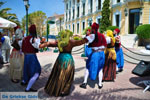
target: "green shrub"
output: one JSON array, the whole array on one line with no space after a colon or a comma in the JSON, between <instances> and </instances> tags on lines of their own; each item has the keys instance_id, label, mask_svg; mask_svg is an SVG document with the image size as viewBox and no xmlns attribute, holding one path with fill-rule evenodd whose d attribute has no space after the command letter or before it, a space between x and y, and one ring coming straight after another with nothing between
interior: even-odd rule
<instances>
[{"instance_id":1,"label":"green shrub","mask_svg":"<svg viewBox=\"0 0 150 100\"><path fill-rule=\"evenodd\" d=\"M114 31L117 27L119 30L119 27L115 26L109 26L109 28L108 26L106 30L111 30Z\"/></svg>"},{"instance_id":2,"label":"green shrub","mask_svg":"<svg viewBox=\"0 0 150 100\"><path fill-rule=\"evenodd\" d=\"M139 38L144 39L150 39L150 24L143 24L145 25L138 26L136 29L136 34L137 34Z\"/></svg>"}]
</instances>

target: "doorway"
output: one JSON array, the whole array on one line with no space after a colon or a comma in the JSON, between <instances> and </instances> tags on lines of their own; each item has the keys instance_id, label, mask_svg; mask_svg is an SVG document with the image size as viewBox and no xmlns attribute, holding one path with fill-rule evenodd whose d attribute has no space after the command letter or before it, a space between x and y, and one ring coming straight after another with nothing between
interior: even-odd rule
<instances>
[{"instance_id":1,"label":"doorway","mask_svg":"<svg viewBox=\"0 0 150 100\"><path fill-rule=\"evenodd\" d=\"M140 9L131 9L129 12L129 32L130 34L134 34L136 30L136 29L139 25L140 15Z\"/></svg>"}]
</instances>

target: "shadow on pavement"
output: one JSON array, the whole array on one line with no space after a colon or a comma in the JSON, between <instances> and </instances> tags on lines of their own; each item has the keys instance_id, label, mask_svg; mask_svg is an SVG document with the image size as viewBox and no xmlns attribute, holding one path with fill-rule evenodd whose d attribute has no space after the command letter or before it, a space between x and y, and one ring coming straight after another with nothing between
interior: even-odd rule
<instances>
[{"instance_id":1,"label":"shadow on pavement","mask_svg":"<svg viewBox=\"0 0 150 100\"><path fill-rule=\"evenodd\" d=\"M143 84L137 84L138 82L146 80L150 80L150 76L147 76L143 77L131 77L129 80L132 84L137 85L137 86L145 88L145 85Z\"/></svg>"},{"instance_id":2,"label":"shadow on pavement","mask_svg":"<svg viewBox=\"0 0 150 100\"><path fill-rule=\"evenodd\" d=\"M49 96L44 90L44 87L38 91L38 98L43 99L41 100L45 99L44 100L47 98L50 98L47 100L56 100L56 98L62 98L60 97ZM76 86L72 85L70 90L70 94L69 94L70 96L73 92L75 88L75 87ZM66 100L67 100L67 99L66 98Z\"/></svg>"},{"instance_id":3,"label":"shadow on pavement","mask_svg":"<svg viewBox=\"0 0 150 100\"><path fill-rule=\"evenodd\" d=\"M87 85L92 88L95 88L95 85L99 84L98 83L98 78L95 80L94 81L89 79L88 77L88 80ZM77 79L76 77L73 83L74 84L78 84L78 85L82 84L84 80L84 76L78 78Z\"/></svg>"},{"instance_id":4,"label":"shadow on pavement","mask_svg":"<svg viewBox=\"0 0 150 100\"><path fill-rule=\"evenodd\" d=\"M47 71L51 71L52 63L48 63L50 64L46 64L46 65L42 67L42 70Z\"/></svg>"},{"instance_id":5,"label":"shadow on pavement","mask_svg":"<svg viewBox=\"0 0 150 100\"><path fill-rule=\"evenodd\" d=\"M83 94L82 93L81 91L79 92L70 93L70 95L65 97L52 97L47 95L49 94L44 93L44 91L42 88L41 92L40 90L38 95L40 99L49 98L46 100L57 100L55 99L59 100L57 99L62 100L141 100L141 99L133 97L124 96L118 95L114 95L110 93L125 91L134 90L135 90L135 91L141 88L133 88L135 89L131 88L124 88L120 89L112 89L104 90L98 91L100 90L89 91ZM144 100L143 98L142 100Z\"/></svg>"},{"instance_id":6,"label":"shadow on pavement","mask_svg":"<svg viewBox=\"0 0 150 100\"><path fill-rule=\"evenodd\" d=\"M15 83L11 82L9 75L9 65L4 65L0 70L0 81L1 79L0 84L0 92L20 92L20 91L24 92L25 88L26 87L21 86L20 83Z\"/></svg>"},{"instance_id":7,"label":"shadow on pavement","mask_svg":"<svg viewBox=\"0 0 150 100\"><path fill-rule=\"evenodd\" d=\"M78 72L86 68L85 67L84 65L83 67L79 68L75 68L75 72Z\"/></svg>"}]
</instances>

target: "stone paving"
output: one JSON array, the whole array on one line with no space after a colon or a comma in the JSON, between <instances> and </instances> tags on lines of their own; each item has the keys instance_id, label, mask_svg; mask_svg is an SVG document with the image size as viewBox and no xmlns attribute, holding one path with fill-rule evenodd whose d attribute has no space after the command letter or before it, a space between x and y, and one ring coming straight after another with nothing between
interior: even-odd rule
<instances>
[{"instance_id":1,"label":"stone paving","mask_svg":"<svg viewBox=\"0 0 150 100\"><path fill-rule=\"evenodd\" d=\"M125 62L124 71L121 73L117 74L117 78L116 78L115 82L104 82L103 84L104 86L100 91L97 86L98 81L92 81L88 80L88 84L87 89L83 89L78 86L83 82L84 71L85 67L85 60L78 55L75 55L73 56L75 61L75 76L73 86L72 86L70 95L65 97L51 97L46 94L43 89L47 81L52 68L55 61L58 55L58 53L53 53L52 49L51 51L47 52L38 53L37 55L39 60L42 67L42 72L40 77L38 81L34 84L33 88L38 89L38 93L39 97L40 100L150 100L150 92L149 90L144 93L142 92L145 87L143 84L139 85L137 85L137 82L144 80L150 80L150 77L148 76L144 77L140 77L131 73L132 70L136 65ZM17 92L15 91L23 92L25 88L18 83L16 84L11 82L8 76L8 69L9 65L4 65L0 70L0 81L1 79L0 86L0 91L3 92Z\"/></svg>"}]
</instances>

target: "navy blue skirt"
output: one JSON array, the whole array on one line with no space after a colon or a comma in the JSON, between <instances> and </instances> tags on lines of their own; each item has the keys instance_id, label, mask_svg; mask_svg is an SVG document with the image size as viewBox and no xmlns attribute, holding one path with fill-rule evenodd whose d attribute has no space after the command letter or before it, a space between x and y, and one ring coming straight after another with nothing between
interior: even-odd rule
<instances>
[{"instance_id":1,"label":"navy blue skirt","mask_svg":"<svg viewBox=\"0 0 150 100\"><path fill-rule=\"evenodd\" d=\"M27 82L29 81L31 77L33 77L35 73L39 73L40 76L41 71L41 67L36 55L37 54L25 54L24 63L23 77L23 79L26 83Z\"/></svg>"}]
</instances>

